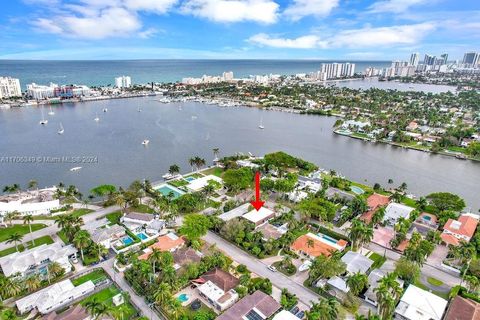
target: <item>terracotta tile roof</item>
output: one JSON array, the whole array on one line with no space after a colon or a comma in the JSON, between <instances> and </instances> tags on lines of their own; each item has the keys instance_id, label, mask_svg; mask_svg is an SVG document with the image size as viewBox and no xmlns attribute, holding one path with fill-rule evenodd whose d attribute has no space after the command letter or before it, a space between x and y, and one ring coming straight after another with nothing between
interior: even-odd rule
<instances>
[{"instance_id":1,"label":"terracotta tile roof","mask_svg":"<svg viewBox=\"0 0 480 320\"><path fill-rule=\"evenodd\" d=\"M478 224L478 220L470 215L461 215L457 220L449 219L445 225L444 230L457 234L469 237L470 239L474 235L476 228Z\"/></svg>"},{"instance_id":2,"label":"terracotta tile roof","mask_svg":"<svg viewBox=\"0 0 480 320\"><path fill-rule=\"evenodd\" d=\"M294 241L291 246L291 249L295 251L301 251L312 257L316 257L321 255L330 256L333 252L338 250L336 248L318 240L306 234L301 236ZM340 240L336 243L343 248L348 243L344 240ZM308 245L309 240L313 240L313 246Z\"/></svg>"},{"instance_id":3,"label":"terracotta tile roof","mask_svg":"<svg viewBox=\"0 0 480 320\"><path fill-rule=\"evenodd\" d=\"M409 241L410 240L406 239L404 240L398 245L396 249L402 252L404 252L404 251L407 247L409 243Z\"/></svg>"},{"instance_id":4,"label":"terracotta tile roof","mask_svg":"<svg viewBox=\"0 0 480 320\"><path fill-rule=\"evenodd\" d=\"M382 206L386 206L390 201L389 197L375 193L373 194L367 198L367 204L370 209L375 209Z\"/></svg>"},{"instance_id":5,"label":"terracotta tile roof","mask_svg":"<svg viewBox=\"0 0 480 320\"><path fill-rule=\"evenodd\" d=\"M81 320L88 319L91 317L90 316L86 310L79 304L76 305L76 306L58 314L55 312L50 313L46 315L41 318L43 320Z\"/></svg>"},{"instance_id":6,"label":"terracotta tile roof","mask_svg":"<svg viewBox=\"0 0 480 320\"><path fill-rule=\"evenodd\" d=\"M464 298L457 295L451 302L447 310L444 320L480 320L480 303L475 302L469 299Z\"/></svg>"},{"instance_id":7,"label":"terracotta tile roof","mask_svg":"<svg viewBox=\"0 0 480 320\"><path fill-rule=\"evenodd\" d=\"M276 312L281 308L280 304L276 301L269 295L266 294L261 291L257 290L253 294L246 296L243 298L217 318L217 320L235 320L242 319L246 315L254 308L257 313L257 309L265 318L269 318Z\"/></svg>"},{"instance_id":8,"label":"terracotta tile roof","mask_svg":"<svg viewBox=\"0 0 480 320\"><path fill-rule=\"evenodd\" d=\"M205 282L210 281L225 292L226 292L234 288L239 285L239 280L229 273L219 268L216 268L202 275L201 277Z\"/></svg>"},{"instance_id":9,"label":"terracotta tile roof","mask_svg":"<svg viewBox=\"0 0 480 320\"><path fill-rule=\"evenodd\" d=\"M441 239L447 244L456 246L460 244L460 240L453 236L453 235L445 233L442 233L441 235Z\"/></svg>"},{"instance_id":10,"label":"terracotta tile roof","mask_svg":"<svg viewBox=\"0 0 480 320\"><path fill-rule=\"evenodd\" d=\"M162 251L170 251L173 249L184 245L185 242L183 238L178 236L173 233L168 233L168 234L161 236L157 238L157 242L149 247L150 251L145 253L138 258L141 260L147 260L151 253L151 250L156 249Z\"/></svg>"}]
</instances>

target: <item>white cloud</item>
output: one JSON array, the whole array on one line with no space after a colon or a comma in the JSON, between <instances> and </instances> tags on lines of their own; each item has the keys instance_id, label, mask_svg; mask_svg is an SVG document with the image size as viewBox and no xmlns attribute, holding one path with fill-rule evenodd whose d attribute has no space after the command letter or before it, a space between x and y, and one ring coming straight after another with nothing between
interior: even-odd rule
<instances>
[{"instance_id":1,"label":"white cloud","mask_svg":"<svg viewBox=\"0 0 480 320\"><path fill-rule=\"evenodd\" d=\"M425 4L433 1L429 0L383 0L373 3L369 8L370 12L375 13L391 12L396 13L400 13L404 12L412 6L417 5Z\"/></svg>"},{"instance_id":2,"label":"white cloud","mask_svg":"<svg viewBox=\"0 0 480 320\"><path fill-rule=\"evenodd\" d=\"M322 44L319 37L315 35L310 35L299 37L294 39L280 38L274 38L266 34L261 33L253 36L248 39L249 42L263 46L267 46L277 48L286 48L305 49L309 49L318 47Z\"/></svg>"},{"instance_id":3,"label":"white cloud","mask_svg":"<svg viewBox=\"0 0 480 320\"><path fill-rule=\"evenodd\" d=\"M96 14L85 15L81 16L72 15L56 16L54 21L41 18L34 21L33 23L37 28L41 28L45 32L60 34L69 37L74 37L86 39L101 39L112 36L123 37L141 29L141 23L135 13L122 8L109 8L98 11Z\"/></svg>"},{"instance_id":4,"label":"white cloud","mask_svg":"<svg viewBox=\"0 0 480 320\"><path fill-rule=\"evenodd\" d=\"M338 6L340 0L294 0L294 3L285 9L284 15L295 21L300 19L306 16L312 15L320 17L327 16L334 8Z\"/></svg>"},{"instance_id":5,"label":"white cloud","mask_svg":"<svg viewBox=\"0 0 480 320\"><path fill-rule=\"evenodd\" d=\"M275 2L271 0L187 0L182 6L181 11L186 14L191 14L195 16L205 18L217 22L223 22L227 23L234 22L251 21L268 24L276 22L278 17L278 11L279 5Z\"/></svg>"},{"instance_id":6,"label":"white cloud","mask_svg":"<svg viewBox=\"0 0 480 320\"><path fill-rule=\"evenodd\" d=\"M153 11L157 13L165 13L175 5L179 1L175 0L125 0L124 3L127 8L138 11Z\"/></svg>"},{"instance_id":7,"label":"white cloud","mask_svg":"<svg viewBox=\"0 0 480 320\"><path fill-rule=\"evenodd\" d=\"M246 41L259 45L280 48L294 48L301 49L324 48L357 48L380 47L389 47L397 45L410 45L415 44L422 40L425 36L436 29L435 23L423 23L422 24L406 25L374 28L368 27L360 29L344 30L326 37L322 40L319 36L312 34L303 36L293 39L273 37L262 33L253 36Z\"/></svg>"},{"instance_id":8,"label":"white cloud","mask_svg":"<svg viewBox=\"0 0 480 320\"><path fill-rule=\"evenodd\" d=\"M158 30L154 28L150 28L148 29L147 29L138 33L139 37L143 39L147 39L152 37L154 35L158 33Z\"/></svg>"}]
</instances>

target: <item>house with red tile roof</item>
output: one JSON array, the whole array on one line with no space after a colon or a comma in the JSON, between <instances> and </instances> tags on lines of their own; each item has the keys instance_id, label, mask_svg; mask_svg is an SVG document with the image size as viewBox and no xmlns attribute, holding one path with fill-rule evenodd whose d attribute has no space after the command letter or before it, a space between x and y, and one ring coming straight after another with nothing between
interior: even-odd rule
<instances>
[{"instance_id":1,"label":"house with red tile roof","mask_svg":"<svg viewBox=\"0 0 480 320\"><path fill-rule=\"evenodd\" d=\"M313 259L321 255L330 256L333 252L338 251L343 251L347 245L349 243L343 239L337 240L322 234L317 235L312 233L308 233L301 236L294 241L290 247L292 251L293 251L300 255L306 256L311 259Z\"/></svg>"},{"instance_id":2,"label":"house with red tile roof","mask_svg":"<svg viewBox=\"0 0 480 320\"><path fill-rule=\"evenodd\" d=\"M363 214L361 215L360 219L366 223L370 223L372 218L375 213L379 208L387 206L389 204L390 200L388 196L381 195L376 193L373 194L367 198L367 203L369 210Z\"/></svg>"},{"instance_id":3,"label":"house with red tile roof","mask_svg":"<svg viewBox=\"0 0 480 320\"><path fill-rule=\"evenodd\" d=\"M480 320L480 303L476 302L475 301L458 296L456 296L450 303L450 304L445 315L444 320Z\"/></svg>"},{"instance_id":4,"label":"house with red tile roof","mask_svg":"<svg viewBox=\"0 0 480 320\"><path fill-rule=\"evenodd\" d=\"M479 220L479 216L472 214L463 214L456 220L450 218L444 226L443 232L441 236L443 242L444 242L448 245L452 245L456 246L460 244L461 241L469 242L472 237L475 233Z\"/></svg>"},{"instance_id":5,"label":"house with red tile roof","mask_svg":"<svg viewBox=\"0 0 480 320\"><path fill-rule=\"evenodd\" d=\"M171 232L167 234L157 238L157 242L152 245L143 251L145 252L137 258L141 260L147 260L150 255L153 251L154 248L160 251L166 251L173 252L178 249L182 247L185 243L184 239Z\"/></svg>"},{"instance_id":6,"label":"house with red tile roof","mask_svg":"<svg viewBox=\"0 0 480 320\"><path fill-rule=\"evenodd\" d=\"M235 277L229 273L219 268L214 268L201 276L200 278L192 281L198 285L199 294L204 298L217 310L222 311L227 309L234 304L239 299L238 293L234 290L238 285L240 281Z\"/></svg>"},{"instance_id":7,"label":"house with red tile roof","mask_svg":"<svg viewBox=\"0 0 480 320\"><path fill-rule=\"evenodd\" d=\"M257 290L252 295L248 295L243 298L230 308L217 318L217 320L227 320L250 319L255 319L262 320L270 318L276 312L281 308L281 305L276 301L271 296L266 294L261 291Z\"/></svg>"}]
</instances>

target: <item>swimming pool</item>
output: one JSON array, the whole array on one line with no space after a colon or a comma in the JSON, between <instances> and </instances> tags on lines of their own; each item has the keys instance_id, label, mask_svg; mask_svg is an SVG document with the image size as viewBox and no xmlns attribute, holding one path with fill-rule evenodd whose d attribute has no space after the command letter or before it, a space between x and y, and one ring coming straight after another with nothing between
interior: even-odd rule
<instances>
[{"instance_id":1,"label":"swimming pool","mask_svg":"<svg viewBox=\"0 0 480 320\"><path fill-rule=\"evenodd\" d=\"M125 236L127 237L122 238L122 240L121 240L124 245L129 245L133 243L133 239L129 236Z\"/></svg>"},{"instance_id":2,"label":"swimming pool","mask_svg":"<svg viewBox=\"0 0 480 320\"><path fill-rule=\"evenodd\" d=\"M350 186L351 191L358 195L363 194L365 192L362 188L355 186Z\"/></svg>"},{"instance_id":3,"label":"swimming pool","mask_svg":"<svg viewBox=\"0 0 480 320\"><path fill-rule=\"evenodd\" d=\"M168 197L166 196L172 195L173 199L175 199L179 197L184 194L186 193L177 188L169 185L167 184L163 184L156 188L156 190L160 192L163 196Z\"/></svg>"},{"instance_id":4,"label":"swimming pool","mask_svg":"<svg viewBox=\"0 0 480 320\"><path fill-rule=\"evenodd\" d=\"M145 233L141 232L143 233L138 233L137 236L138 237L142 240L144 240L148 238L148 237Z\"/></svg>"},{"instance_id":5,"label":"swimming pool","mask_svg":"<svg viewBox=\"0 0 480 320\"><path fill-rule=\"evenodd\" d=\"M182 303L187 301L189 300L189 296L187 294L183 293L184 294L180 294L177 299L181 302L182 302Z\"/></svg>"},{"instance_id":6,"label":"swimming pool","mask_svg":"<svg viewBox=\"0 0 480 320\"><path fill-rule=\"evenodd\" d=\"M424 220L429 221L431 220L431 217L427 215L424 215L423 218Z\"/></svg>"},{"instance_id":7,"label":"swimming pool","mask_svg":"<svg viewBox=\"0 0 480 320\"><path fill-rule=\"evenodd\" d=\"M190 182L196 179L195 177L191 176L187 177L186 177L183 179L187 181Z\"/></svg>"},{"instance_id":8,"label":"swimming pool","mask_svg":"<svg viewBox=\"0 0 480 320\"><path fill-rule=\"evenodd\" d=\"M322 234L318 234L318 236L329 242L333 244L336 244L337 242L337 240L326 235Z\"/></svg>"}]
</instances>

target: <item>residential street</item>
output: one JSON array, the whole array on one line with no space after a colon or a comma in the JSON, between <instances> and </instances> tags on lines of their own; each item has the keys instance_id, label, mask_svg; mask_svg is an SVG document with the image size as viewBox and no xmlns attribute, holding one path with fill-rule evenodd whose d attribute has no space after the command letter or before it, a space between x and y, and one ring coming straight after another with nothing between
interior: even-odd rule
<instances>
[{"instance_id":1,"label":"residential street","mask_svg":"<svg viewBox=\"0 0 480 320\"><path fill-rule=\"evenodd\" d=\"M234 259L238 263L246 265L248 269L262 277L270 279L273 285L282 288L287 288L292 293L296 294L300 301L309 306L311 305L310 301L317 301L319 296L315 293L292 280L279 272L273 272L266 268L268 266L256 258L243 251L212 232L209 232L203 239L208 242L217 246L217 248L223 251Z\"/></svg>"}]
</instances>

